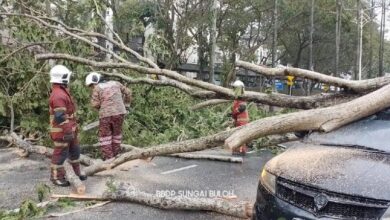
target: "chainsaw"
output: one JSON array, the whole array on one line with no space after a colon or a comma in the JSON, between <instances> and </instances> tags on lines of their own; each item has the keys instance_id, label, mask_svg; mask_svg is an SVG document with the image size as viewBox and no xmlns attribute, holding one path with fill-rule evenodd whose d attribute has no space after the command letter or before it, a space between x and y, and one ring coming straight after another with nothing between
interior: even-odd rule
<instances>
[{"instance_id":1,"label":"chainsaw","mask_svg":"<svg viewBox=\"0 0 390 220\"><path fill-rule=\"evenodd\" d=\"M99 120L98 120L96 121L95 121L84 126L82 128L83 131L87 131L95 128L99 126ZM127 111L125 115L129 114L129 113L131 109L127 107L127 109L126 107Z\"/></svg>"}]
</instances>

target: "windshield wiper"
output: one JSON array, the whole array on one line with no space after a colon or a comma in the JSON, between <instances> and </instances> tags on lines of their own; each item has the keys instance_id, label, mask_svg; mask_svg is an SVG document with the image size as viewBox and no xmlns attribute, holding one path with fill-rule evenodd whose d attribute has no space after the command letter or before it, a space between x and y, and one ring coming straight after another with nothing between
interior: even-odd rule
<instances>
[{"instance_id":1,"label":"windshield wiper","mask_svg":"<svg viewBox=\"0 0 390 220\"><path fill-rule=\"evenodd\" d=\"M354 148L358 149L365 150L378 153L390 154L390 152L383 150L381 150L374 148L361 145L353 144L338 144L328 143L324 143L319 145L328 146L343 147L350 148Z\"/></svg>"}]
</instances>

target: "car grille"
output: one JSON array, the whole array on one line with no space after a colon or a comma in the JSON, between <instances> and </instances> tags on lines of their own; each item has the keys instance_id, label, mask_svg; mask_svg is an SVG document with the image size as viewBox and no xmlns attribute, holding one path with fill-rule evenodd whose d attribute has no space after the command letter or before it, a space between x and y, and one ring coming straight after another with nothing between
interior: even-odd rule
<instances>
[{"instance_id":1,"label":"car grille","mask_svg":"<svg viewBox=\"0 0 390 220\"><path fill-rule=\"evenodd\" d=\"M339 218L356 219L365 219L369 220L374 219L379 219L384 213L389 205L388 201L370 199L352 196L329 192L325 192L315 188L301 185L282 178L278 178L276 192L276 196L298 207L310 212L319 217L323 216ZM319 210L315 207L314 197L319 194L325 195L328 200L326 206Z\"/></svg>"}]
</instances>

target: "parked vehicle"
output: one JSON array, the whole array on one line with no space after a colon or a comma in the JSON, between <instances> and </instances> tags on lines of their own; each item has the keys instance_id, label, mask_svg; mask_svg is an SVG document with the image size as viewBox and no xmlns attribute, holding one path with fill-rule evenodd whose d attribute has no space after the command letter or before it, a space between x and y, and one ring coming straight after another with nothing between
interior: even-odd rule
<instances>
[{"instance_id":1,"label":"parked vehicle","mask_svg":"<svg viewBox=\"0 0 390 220\"><path fill-rule=\"evenodd\" d=\"M287 150L269 161L262 171L258 188L253 218L263 220L269 220L336 219L390 219L390 126L389 113L383 112L371 117L351 124L330 133L314 133L307 135L302 143Z\"/></svg>"}]
</instances>

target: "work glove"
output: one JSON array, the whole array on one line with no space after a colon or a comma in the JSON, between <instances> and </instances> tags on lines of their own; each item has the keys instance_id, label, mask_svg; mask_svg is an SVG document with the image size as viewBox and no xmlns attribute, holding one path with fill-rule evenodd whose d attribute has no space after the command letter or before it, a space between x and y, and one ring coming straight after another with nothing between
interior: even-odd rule
<instances>
[{"instance_id":1,"label":"work glove","mask_svg":"<svg viewBox=\"0 0 390 220\"><path fill-rule=\"evenodd\" d=\"M73 141L74 140L74 136L73 132L69 133L65 133L63 139L64 141L69 142Z\"/></svg>"}]
</instances>

